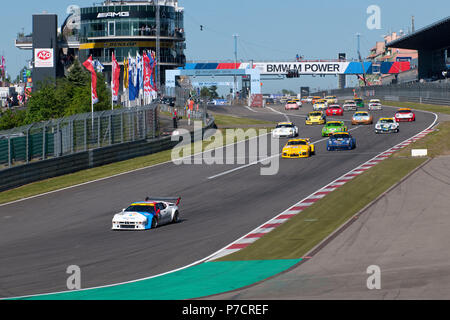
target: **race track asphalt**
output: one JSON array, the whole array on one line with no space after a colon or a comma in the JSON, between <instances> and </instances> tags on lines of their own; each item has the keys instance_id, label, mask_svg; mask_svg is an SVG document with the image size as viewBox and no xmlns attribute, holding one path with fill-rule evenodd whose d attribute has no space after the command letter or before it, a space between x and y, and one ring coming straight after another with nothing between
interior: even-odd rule
<instances>
[{"instance_id":1,"label":"race track asphalt","mask_svg":"<svg viewBox=\"0 0 450 320\"><path fill-rule=\"evenodd\" d=\"M242 165L176 165L169 163L0 207L0 298L65 291L67 278L66 270L69 265L77 265L82 269L82 288L106 285L152 276L185 266L211 255L330 182L378 154L427 128L435 119L434 115L417 111L417 122L402 124L400 134L374 135L373 126L351 127L352 134L357 140L357 150L327 153L325 140L317 144L317 155L309 159L293 160L280 160L279 174L271 176L260 176L260 164L237 169ZM165 226L146 232L114 232L110 230L112 216L132 202L142 200L148 195L157 196L179 196L183 198L181 205L182 223ZM282 106L275 106L270 109L251 111L243 107L220 107L210 108L210 112L229 113L272 121L286 121ZM301 111L288 111L288 117L300 127L300 136L310 138L314 141L322 140L321 126L306 127L304 123L306 113L312 109L307 104ZM394 109L386 107L383 111L375 113L375 121L380 116L393 116ZM207 179L232 169L237 170L213 179ZM346 113L344 120L349 121L352 113ZM287 140L283 139L279 150Z\"/></svg>"}]
</instances>

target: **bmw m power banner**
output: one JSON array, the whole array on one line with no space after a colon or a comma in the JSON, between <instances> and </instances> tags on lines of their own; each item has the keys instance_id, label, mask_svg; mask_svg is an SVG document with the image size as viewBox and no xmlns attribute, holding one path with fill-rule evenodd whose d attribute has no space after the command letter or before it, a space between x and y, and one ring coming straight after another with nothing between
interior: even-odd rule
<instances>
[{"instance_id":1,"label":"bmw m power banner","mask_svg":"<svg viewBox=\"0 0 450 320\"><path fill-rule=\"evenodd\" d=\"M116 102L118 101L119 90L120 82L120 66L116 58L114 52L112 55L112 82L111 80L112 95L113 101Z\"/></svg>"},{"instance_id":2,"label":"bmw m power banner","mask_svg":"<svg viewBox=\"0 0 450 320\"><path fill-rule=\"evenodd\" d=\"M83 64L83 65L87 70L91 72L91 78L92 84L91 86L92 90L91 95L92 99L92 103L95 104L99 102L98 96L97 93L97 76L93 60L91 55Z\"/></svg>"}]
</instances>

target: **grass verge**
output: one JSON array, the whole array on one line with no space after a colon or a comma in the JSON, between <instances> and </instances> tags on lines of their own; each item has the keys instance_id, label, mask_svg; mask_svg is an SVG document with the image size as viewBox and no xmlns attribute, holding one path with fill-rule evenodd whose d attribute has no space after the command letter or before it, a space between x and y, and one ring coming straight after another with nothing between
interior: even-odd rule
<instances>
[{"instance_id":1,"label":"grass verge","mask_svg":"<svg viewBox=\"0 0 450 320\"><path fill-rule=\"evenodd\" d=\"M283 259L290 259L303 257L313 248L377 197L425 161L427 159L395 159L391 158L384 161L330 194L284 224L241 251L218 260L223 261L262 260Z\"/></svg>"},{"instance_id":2,"label":"grass verge","mask_svg":"<svg viewBox=\"0 0 450 320\"><path fill-rule=\"evenodd\" d=\"M450 121L446 121L441 123L437 126L435 131L432 132L423 139L419 140L407 147L394 154L393 157L406 157L411 155L411 149L428 149L428 155L433 158L442 155L450 155Z\"/></svg>"},{"instance_id":3,"label":"grass verge","mask_svg":"<svg viewBox=\"0 0 450 320\"><path fill-rule=\"evenodd\" d=\"M416 168L425 162L427 158L411 158L411 149L427 149L431 158L443 155L450 155L450 122L443 122L429 135L394 154L389 158L328 195L298 215L245 249L221 259L218 261L230 261L276 259L291 259L305 256L308 252L367 205Z\"/></svg>"},{"instance_id":4,"label":"grass verge","mask_svg":"<svg viewBox=\"0 0 450 320\"><path fill-rule=\"evenodd\" d=\"M214 113L211 113L214 117L216 125L220 128L223 128L229 126L236 126L261 125L274 126L277 124L276 122L260 120L248 118L243 118L235 116L231 116Z\"/></svg>"},{"instance_id":5,"label":"grass verge","mask_svg":"<svg viewBox=\"0 0 450 320\"><path fill-rule=\"evenodd\" d=\"M409 108L426 111L446 114L450 114L450 106L444 106L434 105L424 104L409 102L386 101L382 101L383 106L384 105L402 108Z\"/></svg>"},{"instance_id":6,"label":"grass verge","mask_svg":"<svg viewBox=\"0 0 450 320\"><path fill-rule=\"evenodd\" d=\"M0 204L2 204L65 188L93 181L136 170L167 162L172 160L172 150L167 150L161 152L146 156L136 158L111 164L81 171L75 173L49 179L36 182L17 188L5 191L0 193ZM234 141L235 143L252 138L270 131L271 127L265 128L251 129L249 136L235 137ZM204 142L202 144L202 151L210 150L213 142ZM192 154L195 154L194 143L191 147ZM225 134L223 136L223 144L227 143ZM248 129L243 129L245 133Z\"/></svg>"}]
</instances>

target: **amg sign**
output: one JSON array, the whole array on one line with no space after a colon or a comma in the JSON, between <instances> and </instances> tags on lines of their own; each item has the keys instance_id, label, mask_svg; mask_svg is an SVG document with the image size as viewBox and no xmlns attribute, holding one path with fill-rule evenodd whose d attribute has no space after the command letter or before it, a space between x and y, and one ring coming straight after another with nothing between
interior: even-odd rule
<instances>
[{"instance_id":1,"label":"amg sign","mask_svg":"<svg viewBox=\"0 0 450 320\"><path fill-rule=\"evenodd\" d=\"M111 12L108 12L104 13L99 13L97 16L98 19L103 18L108 18L125 17L129 17L130 15L130 13L128 12L117 12L119 13Z\"/></svg>"},{"instance_id":2,"label":"amg sign","mask_svg":"<svg viewBox=\"0 0 450 320\"><path fill-rule=\"evenodd\" d=\"M348 62L300 62L298 63L256 63L255 67L260 70L261 74L288 74L289 71L298 71L299 74L340 74L344 74L349 64Z\"/></svg>"}]
</instances>

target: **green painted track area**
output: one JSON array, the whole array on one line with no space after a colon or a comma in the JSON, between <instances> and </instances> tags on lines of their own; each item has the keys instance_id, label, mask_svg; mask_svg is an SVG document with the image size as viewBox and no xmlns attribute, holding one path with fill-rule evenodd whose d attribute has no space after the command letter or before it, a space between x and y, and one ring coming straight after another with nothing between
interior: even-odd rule
<instances>
[{"instance_id":1,"label":"green painted track area","mask_svg":"<svg viewBox=\"0 0 450 320\"><path fill-rule=\"evenodd\" d=\"M242 261L210 262L201 264L173 273L158 277L131 283L109 287L61 293L24 298L24 300L183 300L203 297L235 290L264 280L287 270L300 262L300 258L291 260Z\"/></svg>"}]
</instances>

